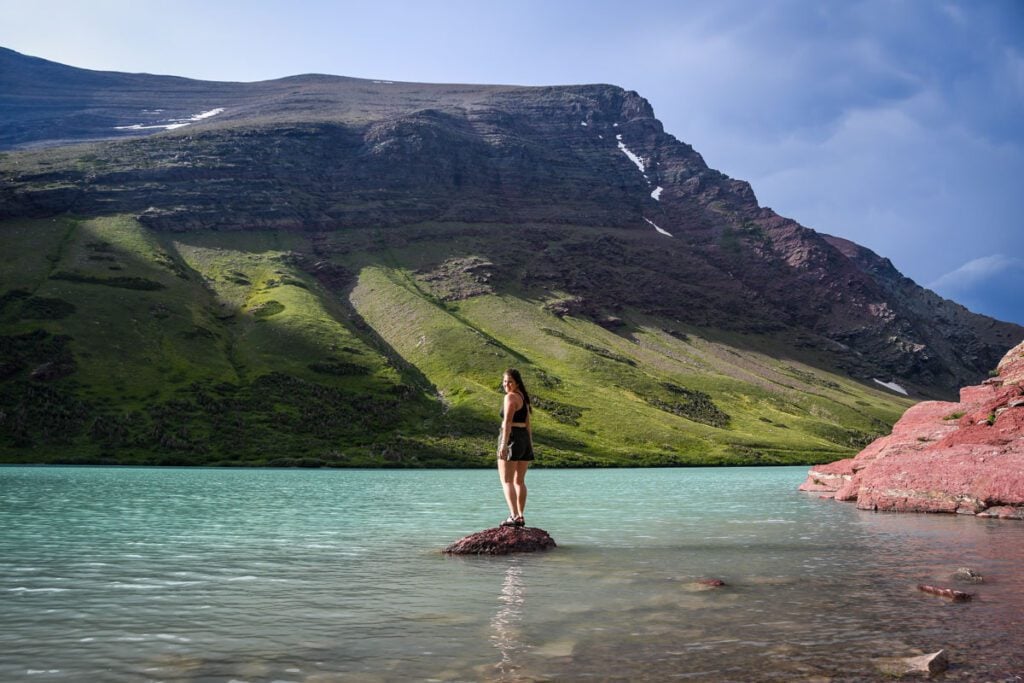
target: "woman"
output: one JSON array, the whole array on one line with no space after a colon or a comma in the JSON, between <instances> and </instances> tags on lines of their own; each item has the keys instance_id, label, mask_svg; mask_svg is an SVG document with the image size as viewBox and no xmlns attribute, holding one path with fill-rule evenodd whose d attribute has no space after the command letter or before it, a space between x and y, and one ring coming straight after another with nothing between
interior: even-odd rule
<instances>
[{"instance_id":1,"label":"woman","mask_svg":"<svg viewBox=\"0 0 1024 683\"><path fill-rule=\"evenodd\" d=\"M530 417L532 410L529 396L518 370L510 368L504 374L502 384L505 395L500 413L502 421L497 453L498 469L510 515L500 526L510 526L521 527L525 526L524 511L527 495L524 479L530 463L534 458Z\"/></svg>"}]
</instances>

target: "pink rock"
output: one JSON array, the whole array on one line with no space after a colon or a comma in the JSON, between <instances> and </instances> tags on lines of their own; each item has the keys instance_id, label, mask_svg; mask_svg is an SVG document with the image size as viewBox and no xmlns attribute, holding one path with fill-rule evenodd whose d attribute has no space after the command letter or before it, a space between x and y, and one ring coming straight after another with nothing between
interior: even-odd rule
<instances>
[{"instance_id":1,"label":"pink rock","mask_svg":"<svg viewBox=\"0 0 1024 683\"><path fill-rule=\"evenodd\" d=\"M993 395L995 391L993 387L985 385L974 386L961 388L960 393L960 402L968 404L978 403L987 399Z\"/></svg>"},{"instance_id":2,"label":"pink rock","mask_svg":"<svg viewBox=\"0 0 1024 683\"><path fill-rule=\"evenodd\" d=\"M1004 384L1016 383L1017 384L1024 384L1024 342L1007 353L1000 362L998 366L999 377L1003 380Z\"/></svg>"},{"instance_id":3,"label":"pink rock","mask_svg":"<svg viewBox=\"0 0 1024 683\"><path fill-rule=\"evenodd\" d=\"M556 544L547 532L539 528L519 527L495 527L469 535L444 548L442 552L448 554L502 555L519 552L534 552L555 548Z\"/></svg>"},{"instance_id":4,"label":"pink rock","mask_svg":"<svg viewBox=\"0 0 1024 683\"><path fill-rule=\"evenodd\" d=\"M934 653L912 657L899 657L881 658L874 660L881 673L890 678L901 678L905 676L922 674L928 678L943 673L948 669L949 664L945 649Z\"/></svg>"},{"instance_id":5,"label":"pink rock","mask_svg":"<svg viewBox=\"0 0 1024 683\"><path fill-rule=\"evenodd\" d=\"M1009 506L993 506L977 514L980 517L1006 519L1020 519L1024 520L1024 508Z\"/></svg>"},{"instance_id":6,"label":"pink rock","mask_svg":"<svg viewBox=\"0 0 1024 683\"><path fill-rule=\"evenodd\" d=\"M937 587L928 585L919 584L917 587L920 591L934 595L951 599L956 602L963 602L968 601L973 597L972 594L967 593L953 589Z\"/></svg>"},{"instance_id":7,"label":"pink rock","mask_svg":"<svg viewBox=\"0 0 1024 683\"><path fill-rule=\"evenodd\" d=\"M930 401L917 404L908 409L893 428L892 433L875 441L853 458L811 468L801 490L833 493L836 500L855 501L858 508L878 510L961 513L1010 519L1024 518L1024 405L1015 405L1024 395L1024 347L1023 343L1009 352L1000 365L1002 386L997 383L961 389L961 403Z\"/></svg>"},{"instance_id":8,"label":"pink rock","mask_svg":"<svg viewBox=\"0 0 1024 683\"><path fill-rule=\"evenodd\" d=\"M725 587L727 584L723 580L715 578L707 578L705 579L699 579L696 583L704 586L713 587Z\"/></svg>"},{"instance_id":9,"label":"pink rock","mask_svg":"<svg viewBox=\"0 0 1024 683\"><path fill-rule=\"evenodd\" d=\"M956 512L958 514L973 515L977 515L985 510L985 505L980 501L973 499L968 498L961 500Z\"/></svg>"},{"instance_id":10,"label":"pink rock","mask_svg":"<svg viewBox=\"0 0 1024 683\"><path fill-rule=\"evenodd\" d=\"M860 477L855 475L856 476L844 484L840 489L835 492L834 499L842 501L853 501L857 499L860 489Z\"/></svg>"},{"instance_id":11,"label":"pink rock","mask_svg":"<svg viewBox=\"0 0 1024 683\"><path fill-rule=\"evenodd\" d=\"M846 459L831 463L812 467L805 482L798 489L802 491L817 492L834 492L842 487L854 476L853 459Z\"/></svg>"},{"instance_id":12,"label":"pink rock","mask_svg":"<svg viewBox=\"0 0 1024 683\"><path fill-rule=\"evenodd\" d=\"M1000 433L1010 436L1024 434L1024 403L1019 407L1010 408L998 414L994 426Z\"/></svg>"}]
</instances>

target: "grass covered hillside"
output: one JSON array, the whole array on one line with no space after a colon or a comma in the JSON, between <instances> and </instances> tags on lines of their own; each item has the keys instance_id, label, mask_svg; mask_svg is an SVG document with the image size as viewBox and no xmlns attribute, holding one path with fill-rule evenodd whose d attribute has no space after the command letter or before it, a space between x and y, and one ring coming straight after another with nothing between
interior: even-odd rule
<instances>
[{"instance_id":1,"label":"grass covered hillside","mask_svg":"<svg viewBox=\"0 0 1024 683\"><path fill-rule=\"evenodd\" d=\"M789 328L729 333L684 324L624 305L596 314L583 302L552 285L561 249L600 238L600 229L559 227L542 248L525 245L494 225L438 224L396 233L365 228L317 234L274 230L153 232L127 216L4 221L0 225L0 462L374 466L491 466L502 370L518 366L535 399L535 435L541 464L554 466L747 464L824 462L847 456L889 428L911 400L821 369L829 366ZM600 274L559 272L564 281Z\"/></svg>"}]
</instances>

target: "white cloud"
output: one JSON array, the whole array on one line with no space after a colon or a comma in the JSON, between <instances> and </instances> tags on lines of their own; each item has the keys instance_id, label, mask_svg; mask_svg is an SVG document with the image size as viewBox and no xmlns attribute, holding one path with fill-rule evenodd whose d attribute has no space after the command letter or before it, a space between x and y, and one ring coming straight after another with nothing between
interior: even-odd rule
<instances>
[{"instance_id":1,"label":"white cloud","mask_svg":"<svg viewBox=\"0 0 1024 683\"><path fill-rule=\"evenodd\" d=\"M999 253L971 259L930 283L929 287L941 295L954 300L971 310L1003 320L1024 324L1024 272L1024 258L1003 253Z\"/></svg>"},{"instance_id":2,"label":"white cloud","mask_svg":"<svg viewBox=\"0 0 1024 683\"><path fill-rule=\"evenodd\" d=\"M937 291L957 292L971 289L992 279L997 278L1007 273L1017 276L1024 272L1024 258L999 254L995 254L970 260L954 270L943 275L927 286Z\"/></svg>"}]
</instances>

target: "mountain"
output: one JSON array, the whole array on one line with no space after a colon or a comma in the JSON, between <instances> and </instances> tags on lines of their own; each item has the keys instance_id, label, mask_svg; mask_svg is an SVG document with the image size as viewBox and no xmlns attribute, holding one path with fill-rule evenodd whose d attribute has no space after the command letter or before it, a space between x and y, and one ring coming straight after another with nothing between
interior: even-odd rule
<instances>
[{"instance_id":1,"label":"mountain","mask_svg":"<svg viewBox=\"0 0 1024 683\"><path fill-rule=\"evenodd\" d=\"M759 205L749 185L709 168L693 148L667 134L642 96L610 85L546 87L416 84L309 75L257 83L210 83L165 76L85 71L0 49L0 263L2 458L132 462L325 462L331 464L476 464L487 462L500 372L510 365L521 367L538 397L538 441L547 444L550 464L675 464L822 461L851 453L890 426L913 397L944 397L989 371L1024 329L971 313L902 277L888 261L851 242L814 232Z\"/></svg>"}]
</instances>

